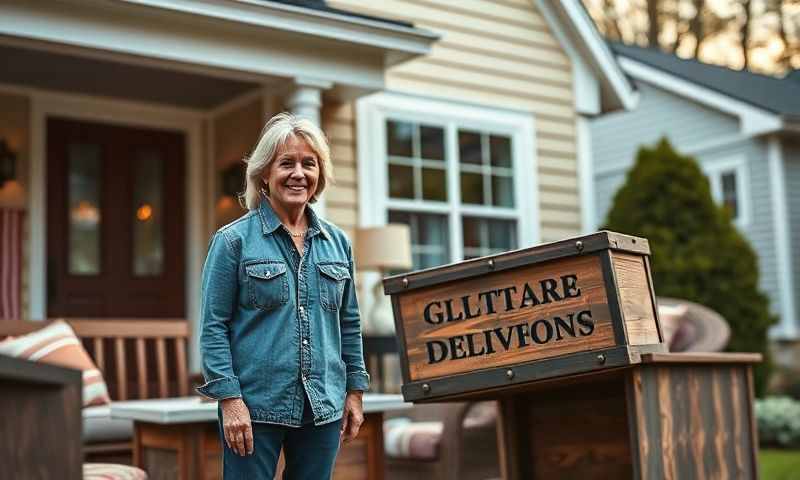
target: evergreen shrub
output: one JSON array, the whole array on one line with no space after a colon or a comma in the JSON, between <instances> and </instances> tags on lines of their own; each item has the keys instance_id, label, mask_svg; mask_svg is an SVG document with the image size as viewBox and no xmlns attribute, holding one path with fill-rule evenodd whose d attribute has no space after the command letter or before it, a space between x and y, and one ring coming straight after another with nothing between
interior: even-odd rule
<instances>
[{"instance_id":1,"label":"evergreen shrub","mask_svg":"<svg viewBox=\"0 0 800 480\"><path fill-rule=\"evenodd\" d=\"M629 171L625 182L615 195L605 228L623 233L645 237L650 240L652 273L656 295L685 299L702 304L721 314L731 327L731 337L727 351L757 352L764 354L764 362L754 367L757 396L764 394L770 369L767 332L776 319L770 314L767 297L758 288L757 254L733 224L728 210L715 204L707 179L694 159L677 153L665 138L653 148L644 147L639 150L634 167Z\"/></svg>"}]
</instances>

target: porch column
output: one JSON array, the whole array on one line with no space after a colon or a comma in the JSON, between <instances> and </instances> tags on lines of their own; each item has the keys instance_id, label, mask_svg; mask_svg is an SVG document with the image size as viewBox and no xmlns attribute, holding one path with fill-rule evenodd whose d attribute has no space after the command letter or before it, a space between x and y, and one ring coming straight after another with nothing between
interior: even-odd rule
<instances>
[{"instance_id":1,"label":"porch column","mask_svg":"<svg viewBox=\"0 0 800 480\"><path fill-rule=\"evenodd\" d=\"M317 125L321 127L322 91L332 87L332 83L325 81L309 79L298 79L294 80L293 86L286 98L286 107L293 114L299 117L307 118ZM325 202L324 197L320 197L317 202L313 207L317 214L324 217L326 213Z\"/></svg>"}]
</instances>

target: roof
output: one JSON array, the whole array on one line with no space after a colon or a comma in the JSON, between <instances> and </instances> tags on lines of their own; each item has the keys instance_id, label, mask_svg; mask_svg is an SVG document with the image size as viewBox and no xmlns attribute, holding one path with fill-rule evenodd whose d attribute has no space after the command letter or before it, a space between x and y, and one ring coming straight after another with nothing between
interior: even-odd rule
<instances>
[{"instance_id":1,"label":"roof","mask_svg":"<svg viewBox=\"0 0 800 480\"><path fill-rule=\"evenodd\" d=\"M342 15L357 18L381 22L406 27L413 27L412 23L356 13L345 10L335 8L328 6L325 0L261 0L264 1L270 1L277 3L306 8L323 12Z\"/></svg>"},{"instance_id":2,"label":"roof","mask_svg":"<svg viewBox=\"0 0 800 480\"><path fill-rule=\"evenodd\" d=\"M770 112L784 116L800 116L800 74L796 70L783 79L747 71L733 70L725 67L703 63L693 59L684 59L657 49L612 43L611 47L615 53L664 72L673 75Z\"/></svg>"}]
</instances>

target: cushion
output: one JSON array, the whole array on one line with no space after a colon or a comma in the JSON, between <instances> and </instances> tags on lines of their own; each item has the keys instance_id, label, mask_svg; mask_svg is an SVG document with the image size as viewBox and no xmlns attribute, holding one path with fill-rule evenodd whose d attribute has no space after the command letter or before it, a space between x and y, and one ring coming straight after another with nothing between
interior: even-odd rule
<instances>
[{"instance_id":1,"label":"cushion","mask_svg":"<svg viewBox=\"0 0 800 480\"><path fill-rule=\"evenodd\" d=\"M130 441L133 436L133 420L113 418L110 415L111 406L107 405L85 407L82 412L83 422L82 438L84 443L90 444L92 443L122 441Z\"/></svg>"},{"instance_id":2,"label":"cushion","mask_svg":"<svg viewBox=\"0 0 800 480\"><path fill-rule=\"evenodd\" d=\"M414 421L403 416L384 420L384 449L387 456L392 458L422 460L436 460L439 456L439 452L443 430L443 421ZM493 429L497 420L497 404L493 401L474 402L470 407L463 421L464 434L489 427Z\"/></svg>"},{"instance_id":3,"label":"cushion","mask_svg":"<svg viewBox=\"0 0 800 480\"><path fill-rule=\"evenodd\" d=\"M10 337L0 342L0 353L14 357L71 368L83 371L83 406L108 404L110 400L105 382L101 374L70 326L65 322L60 320L50 323L45 327L29 334L17 337Z\"/></svg>"},{"instance_id":4,"label":"cushion","mask_svg":"<svg viewBox=\"0 0 800 480\"><path fill-rule=\"evenodd\" d=\"M142 470L132 466L116 464L90 463L83 463L83 480L146 480L149 476Z\"/></svg>"},{"instance_id":5,"label":"cushion","mask_svg":"<svg viewBox=\"0 0 800 480\"><path fill-rule=\"evenodd\" d=\"M419 460L434 460L438 458L439 450L443 428L443 422L413 422L407 418L400 417L384 421L384 447L386 456L396 458L411 458Z\"/></svg>"}]
</instances>

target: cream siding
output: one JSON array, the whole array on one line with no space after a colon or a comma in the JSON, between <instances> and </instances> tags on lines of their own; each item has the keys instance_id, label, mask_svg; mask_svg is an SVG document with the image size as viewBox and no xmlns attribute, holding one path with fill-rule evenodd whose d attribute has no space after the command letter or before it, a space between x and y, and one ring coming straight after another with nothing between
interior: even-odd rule
<instances>
[{"instance_id":1,"label":"cream siding","mask_svg":"<svg viewBox=\"0 0 800 480\"><path fill-rule=\"evenodd\" d=\"M335 180L333 185L329 186L324 196L326 204L326 217L345 231L349 238L354 239L358 211L357 198L358 194L356 168L355 114L353 105L349 103L341 103L329 101L325 103L322 112L322 126L330 140Z\"/></svg>"},{"instance_id":2,"label":"cream siding","mask_svg":"<svg viewBox=\"0 0 800 480\"><path fill-rule=\"evenodd\" d=\"M551 241L579 233L581 228L577 168L576 118L572 90L573 81L570 61L534 4L528 0L387 0L369 3L358 0L328 0L331 6L361 13L412 22L416 26L442 35L429 55L398 65L388 70L386 77L387 90L531 112L535 120L537 147L536 157L539 179L542 241ZM333 146L337 162L355 163L355 123L349 110L348 117L329 122L336 130L327 130L334 144L345 143L351 148ZM353 203L351 212L345 215L350 199L355 199L357 186L354 181L336 188L353 188L350 194L337 193L336 207L328 212L334 221L357 217L357 204Z\"/></svg>"}]
</instances>

